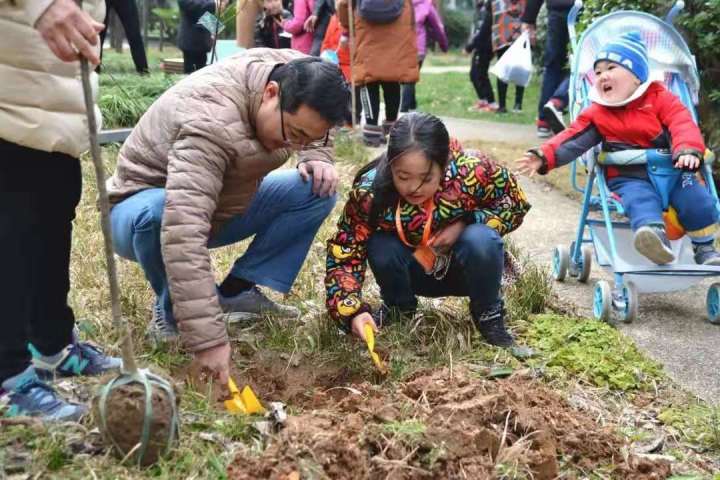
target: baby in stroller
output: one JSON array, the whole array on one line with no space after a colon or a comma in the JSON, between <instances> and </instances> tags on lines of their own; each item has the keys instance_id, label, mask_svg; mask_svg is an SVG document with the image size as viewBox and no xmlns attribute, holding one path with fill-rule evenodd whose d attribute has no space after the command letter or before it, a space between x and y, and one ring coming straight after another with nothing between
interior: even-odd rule
<instances>
[{"instance_id":1,"label":"baby in stroller","mask_svg":"<svg viewBox=\"0 0 720 480\"><path fill-rule=\"evenodd\" d=\"M715 200L696 173L703 162L705 146L701 133L690 112L675 95L661 83L650 80L646 46L638 33L629 32L606 44L599 52L594 61L595 88L591 95L592 104L565 130L538 148L529 150L524 157L516 161L519 172L529 175L536 173L545 174L551 169L568 164L601 142L604 153L638 149L667 149L671 151L674 167L683 171L669 193L670 204L677 212L678 220L692 241L695 263L705 265L720 265L720 255L714 247L714 240L718 227L718 212L715 206ZM670 263L676 260L665 230L661 197L648 177L647 164L605 165L605 172L610 190L620 198L634 233L634 247L642 255L658 265Z\"/></svg>"}]
</instances>

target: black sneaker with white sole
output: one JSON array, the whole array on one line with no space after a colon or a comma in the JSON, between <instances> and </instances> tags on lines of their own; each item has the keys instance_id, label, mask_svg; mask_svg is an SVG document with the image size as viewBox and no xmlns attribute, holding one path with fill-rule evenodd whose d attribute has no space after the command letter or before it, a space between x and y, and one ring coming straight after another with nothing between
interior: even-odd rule
<instances>
[{"instance_id":1,"label":"black sneaker with white sole","mask_svg":"<svg viewBox=\"0 0 720 480\"><path fill-rule=\"evenodd\" d=\"M712 242L708 243L700 244L693 244L694 256L695 262L700 265L716 266L720 266L720 252L717 251Z\"/></svg>"},{"instance_id":2,"label":"black sneaker with white sole","mask_svg":"<svg viewBox=\"0 0 720 480\"><path fill-rule=\"evenodd\" d=\"M560 133L567 128L566 127L563 116L562 110L558 108L552 100L546 103L543 107L544 118L547 123L554 134Z\"/></svg>"}]
</instances>

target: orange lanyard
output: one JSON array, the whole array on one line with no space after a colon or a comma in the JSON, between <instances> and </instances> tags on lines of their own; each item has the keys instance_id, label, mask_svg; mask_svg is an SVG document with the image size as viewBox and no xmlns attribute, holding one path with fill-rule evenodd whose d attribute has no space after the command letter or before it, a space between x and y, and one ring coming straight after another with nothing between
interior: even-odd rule
<instances>
[{"instance_id":1,"label":"orange lanyard","mask_svg":"<svg viewBox=\"0 0 720 480\"><path fill-rule=\"evenodd\" d=\"M430 238L432 225L432 216L435 209L435 205L432 196L423 204L423 209L426 214L426 218L421 241L418 247L426 246ZM396 227L399 237L404 244L412 248L417 248L410 244L407 239L403 230L401 219L401 211L400 206L401 200L399 200L396 208L395 219Z\"/></svg>"}]
</instances>

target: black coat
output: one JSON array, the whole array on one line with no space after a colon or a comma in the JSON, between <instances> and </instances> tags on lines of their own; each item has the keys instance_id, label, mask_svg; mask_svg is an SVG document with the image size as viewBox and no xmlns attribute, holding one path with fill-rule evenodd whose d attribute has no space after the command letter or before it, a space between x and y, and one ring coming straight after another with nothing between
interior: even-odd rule
<instances>
[{"instance_id":1,"label":"black coat","mask_svg":"<svg viewBox=\"0 0 720 480\"><path fill-rule=\"evenodd\" d=\"M209 52L212 48L212 41L210 32L204 27L196 23L205 12L215 13L215 0L178 0L180 15L180 22L177 43L179 48L184 51L203 52Z\"/></svg>"},{"instance_id":2,"label":"black coat","mask_svg":"<svg viewBox=\"0 0 720 480\"><path fill-rule=\"evenodd\" d=\"M528 0L525 10L521 19L522 23L535 24L536 22L539 11L543 3L543 0ZM548 0L546 4L547 10L557 10L568 11L573 5L575 0Z\"/></svg>"}]
</instances>

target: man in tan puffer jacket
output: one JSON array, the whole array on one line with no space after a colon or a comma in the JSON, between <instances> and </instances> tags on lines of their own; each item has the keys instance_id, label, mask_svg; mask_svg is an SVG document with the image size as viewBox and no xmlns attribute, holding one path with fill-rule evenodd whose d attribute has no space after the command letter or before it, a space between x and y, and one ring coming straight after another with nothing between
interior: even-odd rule
<instances>
[{"instance_id":1,"label":"man in tan puffer jacket","mask_svg":"<svg viewBox=\"0 0 720 480\"><path fill-rule=\"evenodd\" d=\"M72 222L81 193L80 154L87 149L88 128L80 74L79 54L98 64L98 34L105 9L103 0L85 0L83 12L72 0L0 0L0 173L0 263L4 271L0 283L0 332L0 396L8 399L7 415L35 415L46 420L71 420L79 418L86 410L84 406L66 402L38 378L102 373L120 366L120 359L105 356L95 347L79 341L74 334L74 315L67 303Z\"/></svg>"},{"instance_id":2,"label":"man in tan puffer jacket","mask_svg":"<svg viewBox=\"0 0 720 480\"><path fill-rule=\"evenodd\" d=\"M216 374L224 384L228 375L229 351L225 317L268 314L297 315L298 310L273 303L255 287L259 284L284 293L289 291L320 225L333 207L338 177L327 140L329 128L342 122L348 107L349 92L339 67L292 50L252 49L195 72L164 93L143 116L119 152L117 168L108 185L113 205L111 216L115 250L122 256L140 263L157 297L151 326L158 337L170 337L179 333L183 346L195 355L193 368ZM218 289L215 282L208 249L233 244L254 235L254 240ZM290 157L292 150L299 150L298 169L276 170Z\"/></svg>"}]
</instances>

